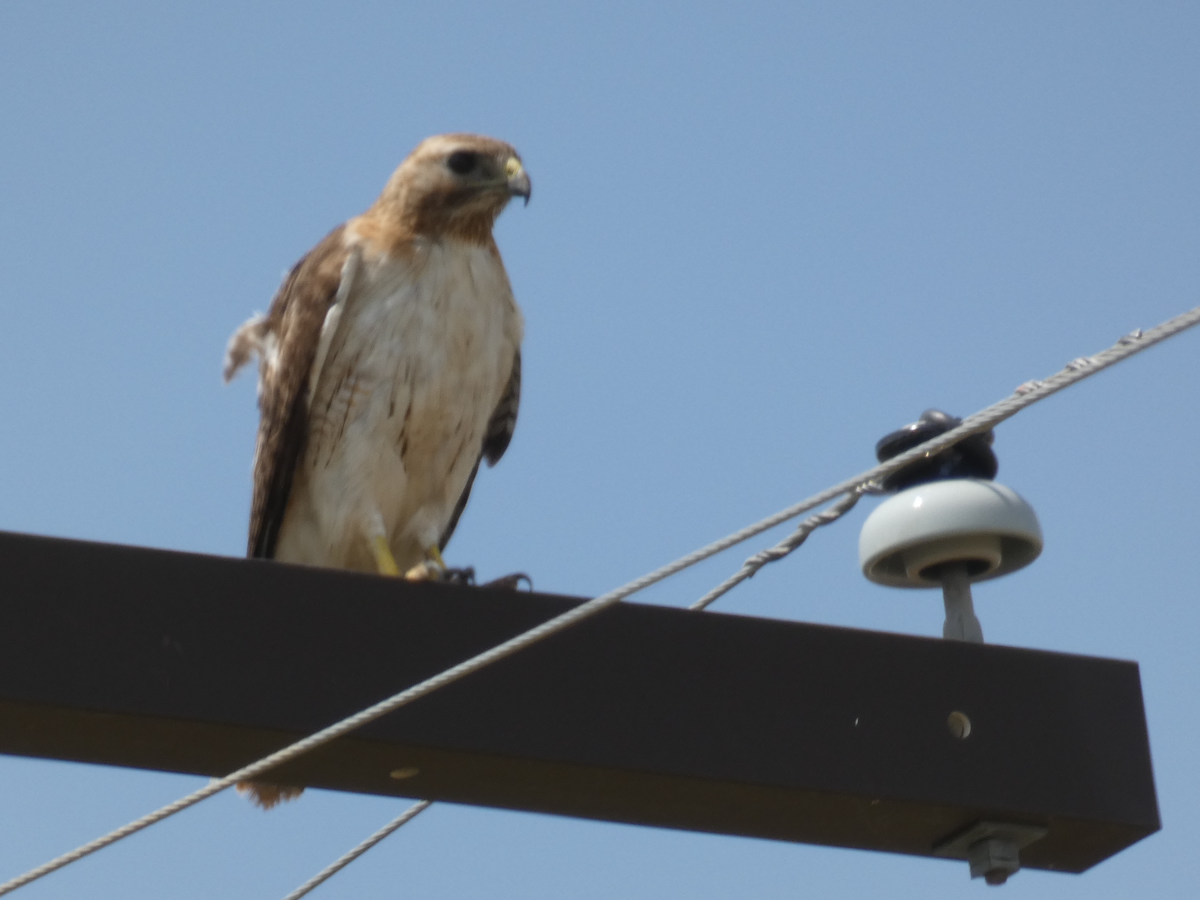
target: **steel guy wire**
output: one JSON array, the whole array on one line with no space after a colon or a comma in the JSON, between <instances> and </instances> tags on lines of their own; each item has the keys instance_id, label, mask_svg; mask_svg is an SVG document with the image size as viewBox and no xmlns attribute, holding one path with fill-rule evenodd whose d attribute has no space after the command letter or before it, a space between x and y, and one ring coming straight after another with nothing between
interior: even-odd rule
<instances>
[{"instance_id":1,"label":"steel guy wire","mask_svg":"<svg viewBox=\"0 0 1200 900\"><path fill-rule=\"evenodd\" d=\"M966 418L962 424L888 460L638 578L582 604L519 635L234 772L178 800L0 885L0 897L10 892L189 807L239 782L253 779L275 767L327 743L508 656L568 628L685 569L814 508L889 475L916 460L936 454L971 435L988 430L1024 408L1200 323L1200 307L1196 307L1146 332L1138 330L1124 336L1116 344L1092 356L1079 358L1045 380L1025 382L1010 396Z\"/></svg>"},{"instance_id":2,"label":"steel guy wire","mask_svg":"<svg viewBox=\"0 0 1200 900\"><path fill-rule=\"evenodd\" d=\"M431 801L422 800L407 808L402 814L384 826L287 895L282 900L298 900L342 869L431 805Z\"/></svg>"}]
</instances>

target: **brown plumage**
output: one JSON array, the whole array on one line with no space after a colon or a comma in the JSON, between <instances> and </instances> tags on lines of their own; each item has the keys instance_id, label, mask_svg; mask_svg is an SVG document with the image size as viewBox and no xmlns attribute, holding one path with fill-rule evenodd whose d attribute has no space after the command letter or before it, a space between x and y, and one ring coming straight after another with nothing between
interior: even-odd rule
<instances>
[{"instance_id":1,"label":"brown plumage","mask_svg":"<svg viewBox=\"0 0 1200 900\"><path fill-rule=\"evenodd\" d=\"M249 556L370 571L423 571L430 559L438 560L462 513L481 459L493 465L504 454L513 433L519 404L522 320L492 235L493 222L514 195L529 198L530 182L514 149L503 142L476 135L454 134L424 140L397 169L374 204L362 215L333 230L288 273L266 316L249 319L229 341L225 373L227 380L254 355L260 358L259 402L261 417L256 447L248 548ZM279 801L264 790L256 798L265 806Z\"/></svg>"}]
</instances>

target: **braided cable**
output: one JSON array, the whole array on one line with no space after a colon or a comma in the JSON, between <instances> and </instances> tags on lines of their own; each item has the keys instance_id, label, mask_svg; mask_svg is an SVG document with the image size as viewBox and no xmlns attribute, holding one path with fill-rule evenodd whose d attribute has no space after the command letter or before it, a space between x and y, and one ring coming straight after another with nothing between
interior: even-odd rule
<instances>
[{"instance_id":1,"label":"braided cable","mask_svg":"<svg viewBox=\"0 0 1200 900\"><path fill-rule=\"evenodd\" d=\"M303 884L288 894L282 900L298 900L338 872L431 805L431 801L422 800L407 808L404 812L323 869Z\"/></svg>"}]
</instances>

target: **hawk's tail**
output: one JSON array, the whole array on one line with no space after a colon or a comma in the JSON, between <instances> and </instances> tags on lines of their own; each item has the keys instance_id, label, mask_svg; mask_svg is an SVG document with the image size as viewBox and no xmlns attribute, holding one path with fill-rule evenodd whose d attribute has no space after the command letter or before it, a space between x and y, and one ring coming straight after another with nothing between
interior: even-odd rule
<instances>
[{"instance_id":1,"label":"hawk's tail","mask_svg":"<svg viewBox=\"0 0 1200 900\"><path fill-rule=\"evenodd\" d=\"M253 804L265 810L269 810L280 803L294 799L300 796L305 791L303 787L270 784L261 782L238 782L235 788L239 794L248 796Z\"/></svg>"}]
</instances>

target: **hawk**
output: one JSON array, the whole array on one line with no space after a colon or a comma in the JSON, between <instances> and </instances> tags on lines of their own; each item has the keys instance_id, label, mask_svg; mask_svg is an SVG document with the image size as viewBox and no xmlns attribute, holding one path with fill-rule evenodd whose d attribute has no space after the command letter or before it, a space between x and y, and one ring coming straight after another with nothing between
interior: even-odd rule
<instances>
[{"instance_id":1,"label":"hawk","mask_svg":"<svg viewBox=\"0 0 1200 900\"><path fill-rule=\"evenodd\" d=\"M402 162L370 209L334 229L290 270L264 316L255 315L236 330L229 343L223 372L227 382L253 357L259 358L259 423L254 460L248 556L420 578L446 571L442 555L467 501L481 461L495 464L507 450L515 425L519 401L523 320L492 233L494 221L513 197L531 198L531 181L518 154L510 144L479 135L451 134L427 138Z\"/></svg>"}]
</instances>

